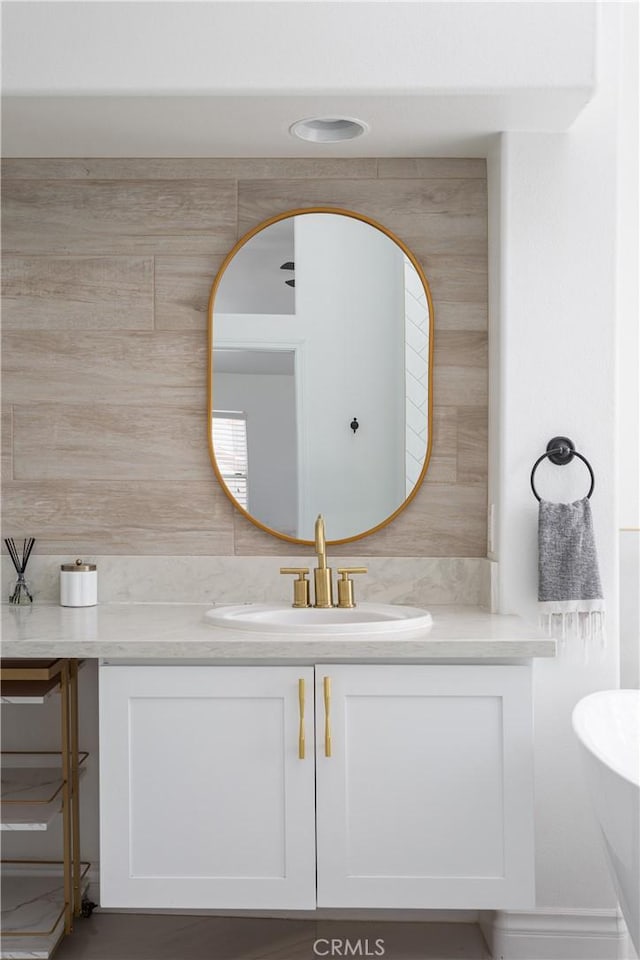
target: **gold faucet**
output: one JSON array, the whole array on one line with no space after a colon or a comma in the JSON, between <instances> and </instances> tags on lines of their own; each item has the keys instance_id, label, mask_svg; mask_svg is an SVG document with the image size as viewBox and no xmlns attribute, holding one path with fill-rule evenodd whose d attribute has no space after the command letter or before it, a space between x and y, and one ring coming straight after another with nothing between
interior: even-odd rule
<instances>
[{"instance_id":1,"label":"gold faucet","mask_svg":"<svg viewBox=\"0 0 640 960\"><path fill-rule=\"evenodd\" d=\"M322 515L318 515L315 525L315 550L317 558L317 566L314 570L315 608L330 608L334 606L333 595L332 570L327 567L325 526ZM350 578L349 574L362 574L368 572L366 567L338 568L341 579L338 583L338 608L352 608L356 606L353 591L353 582ZM310 607L309 583L306 578L309 572L308 568L297 568L281 567L279 573L297 575L298 579L294 583L294 598L293 607Z\"/></svg>"},{"instance_id":2,"label":"gold faucet","mask_svg":"<svg viewBox=\"0 0 640 960\"><path fill-rule=\"evenodd\" d=\"M318 563L314 573L315 599L314 608L333 608L332 570L326 566L326 542L324 520L320 513L315 523L315 549Z\"/></svg>"}]
</instances>

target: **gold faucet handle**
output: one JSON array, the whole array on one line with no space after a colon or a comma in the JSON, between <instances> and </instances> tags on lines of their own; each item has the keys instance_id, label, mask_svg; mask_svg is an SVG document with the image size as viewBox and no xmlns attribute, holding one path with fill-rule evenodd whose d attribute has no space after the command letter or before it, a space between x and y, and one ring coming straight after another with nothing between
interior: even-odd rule
<instances>
[{"instance_id":1,"label":"gold faucet handle","mask_svg":"<svg viewBox=\"0 0 640 960\"><path fill-rule=\"evenodd\" d=\"M352 568L338 568L337 573L342 576L338 583L338 608L352 608L356 606L354 597L353 582L349 576L353 574L363 574L368 572L367 567L356 567Z\"/></svg>"},{"instance_id":2,"label":"gold faucet handle","mask_svg":"<svg viewBox=\"0 0 640 960\"><path fill-rule=\"evenodd\" d=\"M310 607L309 581L306 579L309 572L309 568L297 568L281 567L279 573L284 574L298 575L298 579L294 581L294 600L292 606L296 608Z\"/></svg>"}]
</instances>

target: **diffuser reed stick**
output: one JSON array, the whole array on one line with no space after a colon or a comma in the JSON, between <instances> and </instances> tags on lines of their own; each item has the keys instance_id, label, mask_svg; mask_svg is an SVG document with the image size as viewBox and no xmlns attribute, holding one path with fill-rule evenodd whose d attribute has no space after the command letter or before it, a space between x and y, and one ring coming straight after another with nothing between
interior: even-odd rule
<instances>
[{"instance_id":1,"label":"diffuser reed stick","mask_svg":"<svg viewBox=\"0 0 640 960\"><path fill-rule=\"evenodd\" d=\"M9 598L9 602L13 604L18 604L28 602L33 603L33 597L29 589L25 576L26 567L35 543L35 538L31 537L23 540L22 553L22 557L20 557L18 549L13 538L5 538L5 542L7 549L18 575L13 591Z\"/></svg>"}]
</instances>

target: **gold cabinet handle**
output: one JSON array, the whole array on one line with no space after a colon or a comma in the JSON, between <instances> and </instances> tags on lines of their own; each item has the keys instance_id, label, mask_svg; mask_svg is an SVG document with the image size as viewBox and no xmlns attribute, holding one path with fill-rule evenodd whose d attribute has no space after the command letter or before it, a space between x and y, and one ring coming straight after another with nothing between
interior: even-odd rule
<instances>
[{"instance_id":1,"label":"gold cabinet handle","mask_svg":"<svg viewBox=\"0 0 640 960\"><path fill-rule=\"evenodd\" d=\"M331 723L331 677L324 677L323 681L325 716L325 757L332 757Z\"/></svg>"},{"instance_id":2,"label":"gold cabinet handle","mask_svg":"<svg viewBox=\"0 0 640 960\"><path fill-rule=\"evenodd\" d=\"M299 759L305 759L305 680L301 677L298 682L299 714L299 727L298 750Z\"/></svg>"}]
</instances>

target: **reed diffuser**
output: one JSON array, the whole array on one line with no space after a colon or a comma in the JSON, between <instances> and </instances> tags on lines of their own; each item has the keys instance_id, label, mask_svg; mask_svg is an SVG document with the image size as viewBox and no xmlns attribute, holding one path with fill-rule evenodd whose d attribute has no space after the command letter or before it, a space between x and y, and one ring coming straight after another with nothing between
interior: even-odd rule
<instances>
[{"instance_id":1,"label":"reed diffuser","mask_svg":"<svg viewBox=\"0 0 640 960\"><path fill-rule=\"evenodd\" d=\"M26 567L34 545L36 540L33 537L23 540L22 557L20 557L19 552L14 540L11 538L5 538L5 543L10 556L18 575L12 592L9 598L9 603L14 604L33 603L33 597L25 576Z\"/></svg>"}]
</instances>

